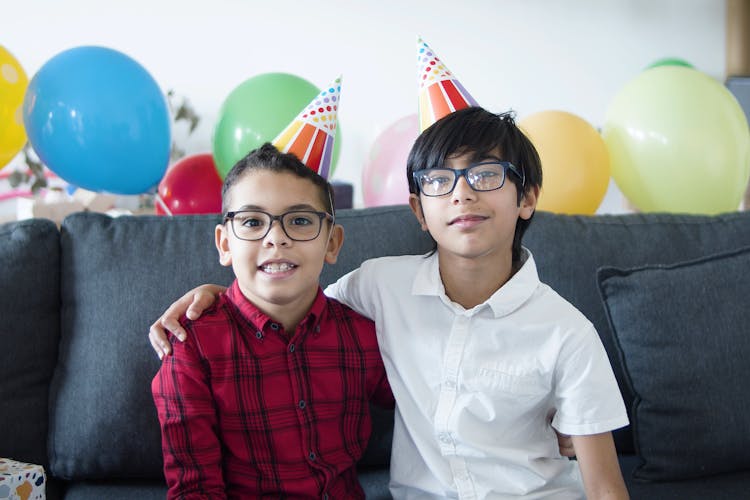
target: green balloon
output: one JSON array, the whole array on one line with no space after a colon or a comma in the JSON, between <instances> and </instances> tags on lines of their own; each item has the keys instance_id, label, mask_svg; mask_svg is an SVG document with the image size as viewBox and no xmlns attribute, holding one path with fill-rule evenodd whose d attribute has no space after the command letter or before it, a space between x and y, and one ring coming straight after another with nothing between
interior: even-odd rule
<instances>
[{"instance_id":1,"label":"green balloon","mask_svg":"<svg viewBox=\"0 0 750 500\"><path fill-rule=\"evenodd\" d=\"M689 68L693 68L693 65L682 59L674 57L667 57L657 60L649 65L644 69L649 69L662 66L680 66Z\"/></svg>"},{"instance_id":2,"label":"green balloon","mask_svg":"<svg viewBox=\"0 0 750 500\"><path fill-rule=\"evenodd\" d=\"M678 66L664 66L640 73L617 93L607 111L602 133L610 155L612 175L620 190L635 207L644 212L660 212L708 214L737 211L750 177L750 130L742 108L724 85L700 71Z\"/></svg>"},{"instance_id":3,"label":"green balloon","mask_svg":"<svg viewBox=\"0 0 750 500\"><path fill-rule=\"evenodd\" d=\"M242 83L231 92L221 106L212 139L214 160L219 173L223 179L236 162L264 143L273 141L322 90L303 78L288 73L265 73L250 78ZM331 168L329 178L333 175L338 158L340 143L340 125L336 131Z\"/></svg>"}]
</instances>

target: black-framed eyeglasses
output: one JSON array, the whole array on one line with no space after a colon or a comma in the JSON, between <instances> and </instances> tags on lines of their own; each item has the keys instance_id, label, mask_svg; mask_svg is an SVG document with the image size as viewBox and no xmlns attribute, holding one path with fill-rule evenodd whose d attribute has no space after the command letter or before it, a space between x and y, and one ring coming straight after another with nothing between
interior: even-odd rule
<instances>
[{"instance_id":1,"label":"black-framed eyeglasses","mask_svg":"<svg viewBox=\"0 0 750 500\"><path fill-rule=\"evenodd\" d=\"M270 232L273 222L278 221L287 237L295 241L308 241L316 239L320 234L324 219L333 222L334 217L326 212L307 210L288 211L279 215L273 215L267 212L259 210L241 210L237 211L228 211L224 216L224 222L229 221L233 232L237 238L248 241L254 241L262 239Z\"/></svg>"},{"instance_id":2,"label":"black-framed eyeglasses","mask_svg":"<svg viewBox=\"0 0 750 500\"><path fill-rule=\"evenodd\" d=\"M511 172L521 181L521 187L525 186L525 177L523 170L506 161L485 161L470 165L465 169L434 168L418 170L413 173L413 177L421 193L427 196L441 196L449 194L454 190L459 178L463 176L471 188L476 191L490 191L500 189L504 184L507 170Z\"/></svg>"}]
</instances>

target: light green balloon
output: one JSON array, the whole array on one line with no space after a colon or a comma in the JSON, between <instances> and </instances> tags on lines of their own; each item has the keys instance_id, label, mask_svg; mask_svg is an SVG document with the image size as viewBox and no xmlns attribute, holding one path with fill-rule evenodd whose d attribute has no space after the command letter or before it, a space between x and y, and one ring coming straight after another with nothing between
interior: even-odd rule
<instances>
[{"instance_id":1,"label":"light green balloon","mask_svg":"<svg viewBox=\"0 0 750 500\"><path fill-rule=\"evenodd\" d=\"M648 69L629 82L616 94L607 111L602 133L610 154L612 175L620 190L635 207L644 212L702 213L711 214L737 210L750 178L750 132L743 110L729 90L714 79L692 68L669 65Z\"/></svg>"},{"instance_id":2,"label":"light green balloon","mask_svg":"<svg viewBox=\"0 0 750 500\"><path fill-rule=\"evenodd\" d=\"M220 109L212 138L214 160L219 173L223 179L236 162L264 143L273 141L320 92L319 88L303 78L288 73L265 73L250 78L239 85L227 96ZM336 130L332 161L329 178L332 177L338 160L341 138L340 125Z\"/></svg>"}]
</instances>

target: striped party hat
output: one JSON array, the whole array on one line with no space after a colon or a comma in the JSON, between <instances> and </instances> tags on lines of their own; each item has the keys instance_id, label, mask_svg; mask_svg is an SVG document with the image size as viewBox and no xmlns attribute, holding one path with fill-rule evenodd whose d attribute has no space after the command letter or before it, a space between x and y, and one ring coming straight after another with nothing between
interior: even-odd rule
<instances>
[{"instance_id":1,"label":"striped party hat","mask_svg":"<svg viewBox=\"0 0 750 500\"><path fill-rule=\"evenodd\" d=\"M328 178L332 161L334 140L337 123L337 112L339 103L341 84L341 76L329 85L305 107L291 123L272 141L273 145L282 152L295 154L303 163L326 179Z\"/></svg>"},{"instance_id":2,"label":"striped party hat","mask_svg":"<svg viewBox=\"0 0 750 500\"><path fill-rule=\"evenodd\" d=\"M418 37L417 45L418 61L419 101L419 113L420 133L441 118L457 110L472 106L478 106L477 102L466 90L422 38Z\"/></svg>"}]
</instances>

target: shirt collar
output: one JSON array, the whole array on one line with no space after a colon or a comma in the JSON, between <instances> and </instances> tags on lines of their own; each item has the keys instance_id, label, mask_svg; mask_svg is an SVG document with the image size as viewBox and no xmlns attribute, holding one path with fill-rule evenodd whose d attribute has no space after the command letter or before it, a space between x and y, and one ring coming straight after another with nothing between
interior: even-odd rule
<instances>
[{"instance_id":1,"label":"shirt collar","mask_svg":"<svg viewBox=\"0 0 750 500\"><path fill-rule=\"evenodd\" d=\"M450 307L472 314L488 306L492 310L494 317L501 317L509 314L517 309L530 298L540 284L537 270L533 256L527 248L522 247L521 267L508 281L483 303L467 311L461 306L451 301L445 293L444 286L440 277L438 257L436 252L426 257L418 266L412 287L412 295L437 296Z\"/></svg>"},{"instance_id":2,"label":"shirt collar","mask_svg":"<svg viewBox=\"0 0 750 500\"><path fill-rule=\"evenodd\" d=\"M235 280L226 292L226 299L236 307L242 317L261 330L266 331L268 327L277 330L272 325L280 326L276 321L260 310L257 306L244 296L240 288L237 280ZM317 324L326 308L327 298L323 293L322 288L318 287L317 294L311 307L310 310L300 323L305 331ZM293 334L296 332L287 332Z\"/></svg>"}]
</instances>

